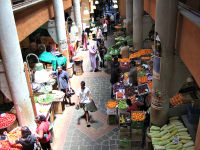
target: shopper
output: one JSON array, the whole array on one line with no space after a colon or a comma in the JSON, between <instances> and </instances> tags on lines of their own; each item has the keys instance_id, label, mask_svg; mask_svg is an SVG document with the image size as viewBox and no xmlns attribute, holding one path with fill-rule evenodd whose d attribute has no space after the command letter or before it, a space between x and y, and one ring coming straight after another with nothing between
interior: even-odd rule
<instances>
[{"instance_id":1,"label":"shopper","mask_svg":"<svg viewBox=\"0 0 200 150\"><path fill-rule=\"evenodd\" d=\"M83 29L82 36L82 43L84 50L85 50L89 49L87 47L87 42L88 36L86 31L84 30Z\"/></svg>"},{"instance_id":2,"label":"shopper","mask_svg":"<svg viewBox=\"0 0 200 150\"><path fill-rule=\"evenodd\" d=\"M107 53L107 49L104 44L104 40L103 42L102 40L99 48L99 53L101 58L100 67L102 67L103 69L104 65L104 55Z\"/></svg>"},{"instance_id":3,"label":"shopper","mask_svg":"<svg viewBox=\"0 0 200 150\"><path fill-rule=\"evenodd\" d=\"M78 118L78 124L80 124L80 119L84 117L86 119L87 127L90 127L89 121L90 121L89 111L93 112L94 111L96 110L92 110L91 104L92 98L91 93L89 88L85 86L85 81L81 81L81 87L79 90L78 88L77 95L79 99L79 104L77 104L81 107L79 108L83 108L84 112L84 115Z\"/></svg>"},{"instance_id":4,"label":"shopper","mask_svg":"<svg viewBox=\"0 0 200 150\"><path fill-rule=\"evenodd\" d=\"M92 70L91 68L91 72L97 72L98 71L97 60L97 53L98 47L97 46L97 42L95 38L95 36L93 33L93 38L90 42L89 49L89 56Z\"/></svg>"},{"instance_id":5,"label":"shopper","mask_svg":"<svg viewBox=\"0 0 200 150\"><path fill-rule=\"evenodd\" d=\"M62 69L62 66L58 66L57 69L57 71L52 73L54 74L52 75L55 75L57 77L58 89L65 93L65 95L63 99L63 100L65 104L69 104L71 106L76 104L71 102L71 98L70 89L71 91L70 85L70 81L68 73ZM67 100L68 98L68 102Z\"/></svg>"},{"instance_id":6,"label":"shopper","mask_svg":"<svg viewBox=\"0 0 200 150\"><path fill-rule=\"evenodd\" d=\"M111 63L111 70L114 69L119 69L120 65L119 60L118 62L118 57L116 55L113 59L113 61Z\"/></svg>"},{"instance_id":7,"label":"shopper","mask_svg":"<svg viewBox=\"0 0 200 150\"><path fill-rule=\"evenodd\" d=\"M99 26L97 29L96 37L97 39L97 46L100 47L100 45L103 39L103 35L101 30Z\"/></svg>"},{"instance_id":8,"label":"shopper","mask_svg":"<svg viewBox=\"0 0 200 150\"><path fill-rule=\"evenodd\" d=\"M45 116L44 115L40 115L35 118L35 119L37 126L36 132L37 138L38 138L40 143L43 150L51 150L50 140L51 138L51 134L49 130L49 125L51 124L47 121Z\"/></svg>"},{"instance_id":9,"label":"shopper","mask_svg":"<svg viewBox=\"0 0 200 150\"><path fill-rule=\"evenodd\" d=\"M138 85L137 78L137 71L135 61L131 61L131 67L128 75L129 77L129 83L134 86L137 86Z\"/></svg>"},{"instance_id":10,"label":"shopper","mask_svg":"<svg viewBox=\"0 0 200 150\"><path fill-rule=\"evenodd\" d=\"M129 58L129 48L127 40L126 42L125 40L124 45L120 50L121 59L122 58Z\"/></svg>"},{"instance_id":11,"label":"shopper","mask_svg":"<svg viewBox=\"0 0 200 150\"><path fill-rule=\"evenodd\" d=\"M108 26L105 20L103 26L103 31L104 39L107 40L107 38Z\"/></svg>"},{"instance_id":12,"label":"shopper","mask_svg":"<svg viewBox=\"0 0 200 150\"><path fill-rule=\"evenodd\" d=\"M17 140L14 142L10 142L11 145L17 144L21 144L22 146L22 150L34 150L32 149L36 148L37 144L37 140L35 136L31 133L30 129L26 126L24 126L20 128L22 137Z\"/></svg>"},{"instance_id":13,"label":"shopper","mask_svg":"<svg viewBox=\"0 0 200 150\"><path fill-rule=\"evenodd\" d=\"M117 67L112 69L111 70L111 76L110 80L111 86L111 99L114 99L113 89L113 85L119 81L120 75L120 71L119 67Z\"/></svg>"}]
</instances>

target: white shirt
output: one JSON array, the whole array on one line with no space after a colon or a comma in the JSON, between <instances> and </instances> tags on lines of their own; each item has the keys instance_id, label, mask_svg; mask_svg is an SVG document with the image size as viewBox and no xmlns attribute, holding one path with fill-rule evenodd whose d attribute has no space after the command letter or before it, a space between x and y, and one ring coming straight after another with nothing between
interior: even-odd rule
<instances>
[{"instance_id":1,"label":"white shirt","mask_svg":"<svg viewBox=\"0 0 200 150\"><path fill-rule=\"evenodd\" d=\"M79 95L80 101L80 103L87 103L85 104L90 103L89 94L90 96L90 89L87 87L86 86L84 90L80 89L82 88L78 89L78 90L76 94L78 97Z\"/></svg>"},{"instance_id":2,"label":"white shirt","mask_svg":"<svg viewBox=\"0 0 200 150\"><path fill-rule=\"evenodd\" d=\"M103 25L103 32L107 32L107 24L105 22Z\"/></svg>"}]
</instances>

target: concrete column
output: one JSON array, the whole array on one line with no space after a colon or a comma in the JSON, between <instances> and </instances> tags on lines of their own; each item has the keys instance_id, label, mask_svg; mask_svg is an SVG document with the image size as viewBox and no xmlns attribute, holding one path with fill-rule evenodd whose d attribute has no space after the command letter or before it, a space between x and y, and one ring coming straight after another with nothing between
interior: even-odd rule
<instances>
[{"instance_id":1,"label":"concrete column","mask_svg":"<svg viewBox=\"0 0 200 150\"><path fill-rule=\"evenodd\" d=\"M156 15L155 30L158 34L161 43L161 47L160 70L160 79L153 78L153 91L159 90L160 92L160 99L157 99L156 96L152 96L151 115L151 123L155 124L156 125L161 126L166 123L167 123L168 117L169 102L170 96L171 82L173 78L174 64L174 58L176 34L177 18L177 0L156 0Z\"/></svg>"},{"instance_id":2,"label":"concrete column","mask_svg":"<svg viewBox=\"0 0 200 150\"><path fill-rule=\"evenodd\" d=\"M74 13L75 17L75 21L77 28L78 26L79 32L79 36L81 36L82 32L82 24L81 15L80 4L80 0L73 0Z\"/></svg>"},{"instance_id":3,"label":"concrete column","mask_svg":"<svg viewBox=\"0 0 200 150\"><path fill-rule=\"evenodd\" d=\"M29 92L27 84L24 70L24 66L18 37L16 26L13 13L11 2L10 0L0 0L0 50L8 82L13 102L17 113L17 117L20 125L23 126L25 125L30 127L31 129L35 129L36 125L34 121L34 114L32 106Z\"/></svg>"},{"instance_id":4,"label":"concrete column","mask_svg":"<svg viewBox=\"0 0 200 150\"><path fill-rule=\"evenodd\" d=\"M134 48L139 49L143 48L142 47L143 35L143 21L144 1L142 0L133 0L133 42Z\"/></svg>"},{"instance_id":5,"label":"concrete column","mask_svg":"<svg viewBox=\"0 0 200 150\"><path fill-rule=\"evenodd\" d=\"M133 0L126 0L126 23L127 25L126 30L128 35L132 35L133 33Z\"/></svg>"},{"instance_id":6,"label":"concrete column","mask_svg":"<svg viewBox=\"0 0 200 150\"><path fill-rule=\"evenodd\" d=\"M62 54L67 58L67 64L69 64L69 58L68 47L66 33L65 20L64 13L63 0L53 0L54 9L56 25L56 28L58 40L59 49Z\"/></svg>"}]
</instances>

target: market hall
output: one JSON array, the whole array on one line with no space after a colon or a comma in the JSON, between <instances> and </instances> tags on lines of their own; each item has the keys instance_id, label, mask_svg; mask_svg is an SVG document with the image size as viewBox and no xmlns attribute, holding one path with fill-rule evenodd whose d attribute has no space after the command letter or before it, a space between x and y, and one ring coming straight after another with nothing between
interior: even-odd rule
<instances>
[{"instance_id":1,"label":"market hall","mask_svg":"<svg viewBox=\"0 0 200 150\"><path fill-rule=\"evenodd\" d=\"M200 126L199 122L200 106L199 99L200 95L199 88L200 83L199 72L199 37L200 4L199 0L101 0L11 0L7 1L1 0L0 5L0 130L0 150L15 149L31 150L29 149L82 150L96 149L103 150L117 150L154 149L158 150L177 149L183 150L200 149Z\"/></svg>"}]
</instances>

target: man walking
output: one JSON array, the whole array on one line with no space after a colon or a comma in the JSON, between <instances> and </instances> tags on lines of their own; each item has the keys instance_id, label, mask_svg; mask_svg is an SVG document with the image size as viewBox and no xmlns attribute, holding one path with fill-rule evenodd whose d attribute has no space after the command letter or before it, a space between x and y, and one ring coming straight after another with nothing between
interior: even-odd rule
<instances>
[{"instance_id":1,"label":"man walking","mask_svg":"<svg viewBox=\"0 0 200 150\"><path fill-rule=\"evenodd\" d=\"M70 88L70 82L68 73L62 69L62 66L58 66L57 69L58 70L54 73L53 74L54 76L55 74L57 78L58 88L58 89L64 92L65 94L64 99L63 97L63 101L66 103L64 104L69 104L70 106L75 105L75 103L71 103L71 99ZM68 98L68 102L67 100Z\"/></svg>"}]
</instances>

